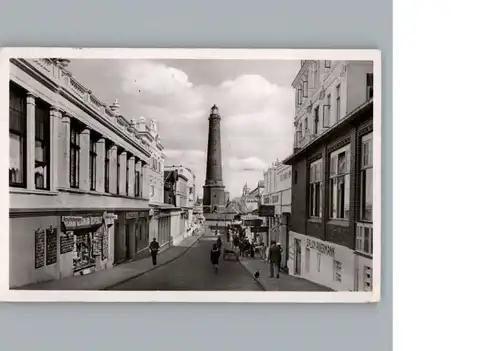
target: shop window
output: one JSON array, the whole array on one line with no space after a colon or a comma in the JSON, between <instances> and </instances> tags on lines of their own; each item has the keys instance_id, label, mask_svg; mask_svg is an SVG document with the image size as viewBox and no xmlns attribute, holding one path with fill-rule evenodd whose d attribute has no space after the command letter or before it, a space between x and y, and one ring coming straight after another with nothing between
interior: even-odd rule
<instances>
[{"instance_id":1,"label":"shop window","mask_svg":"<svg viewBox=\"0 0 500 351\"><path fill-rule=\"evenodd\" d=\"M91 266L95 264L95 259L93 253L93 233L75 233L74 237L75 243L75 248L73 262L74 270L78 271Z\"/></svg>"},{"instance_id":2,"label":"shop window","mask_svg":"<svg viewBox=\"0 0 500 351\"><path fill-rule=\"evenodd\" d=\"M9 164L9 186L16 187L26 187L26 112L26 92L12 83L11 82L9 96L9 123L10 145L9 149L10 153Z\"/></svg>"}]
</instances>

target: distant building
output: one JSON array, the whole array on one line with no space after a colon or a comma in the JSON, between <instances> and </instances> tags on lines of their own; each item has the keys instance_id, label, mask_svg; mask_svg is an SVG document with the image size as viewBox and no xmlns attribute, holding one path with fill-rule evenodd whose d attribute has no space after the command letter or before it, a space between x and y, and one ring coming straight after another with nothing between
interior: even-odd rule
<instances>
[{"instance_id":1,"label":"distant building","mask_svg":"<svg viewBox=\"0 0 500 351\"><path fill-rule=\"evenodd\" d=\"M174 245L176 245L186 237L192 235L195 224L194 209L196 197L195 192L195 184L196 178L191 169L183 166L172 166L164 166L165 181L166 185L164 197L166 202L173 205L180 210L179 227L179 231L178 236L173 238Z\"/></svg>"},{"instance_id":2,"label":"distant building","mask_svg":"<svg viewBox=\"0 0 500 351\"><path fill-rule=\"evenodd\" d=\"M292 167L292 212L289 235L290 251L288 265L290 273L329 287L338 291L372 291L373 219L373 63L363 61L304 61L293 83L297 93L296 106L296 132L294 154L282 162Z\"/></svg>"},{"instance_id":3,"label":"distant building","mask_svg":"<svg viewBox=\"0 0 500 351\"><path fill-rule=\"evenodd\" d=\"M230 201L230 193L229 191L225 191L225 200L226 206Z\"/></svg>"},{"instance_id":4,"label":"distant building","mask_svg":"<svg viewBox=\"0 0 500 351\"><path fill-rule=\"evenodd\" d=\"M280 243L284 249L282 261L283 266L286 267L288 258L288 228L291 212L291 203L292 167L279 162L275 162L264 174L264 187L262 204L274 206L274 217L267 217L267 225L269 228L269 240L268 244L273 240Z\"/></svg>"}]
</instances>

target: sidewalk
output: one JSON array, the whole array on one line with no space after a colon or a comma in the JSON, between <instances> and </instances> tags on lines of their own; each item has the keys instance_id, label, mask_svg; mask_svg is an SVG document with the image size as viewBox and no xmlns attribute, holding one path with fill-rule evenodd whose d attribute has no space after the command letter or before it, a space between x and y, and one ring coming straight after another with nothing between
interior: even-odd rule
<instances>
[{"instance_id":1,"label":"sidewalk","mask_svg":"<svg viewBox=\"0 0 500 351\"><path fill-rule=\"evenodd\" d=\"M273 278L269 277L269 264L259 258L254 258L240 257L240 262L248 271L253 276L258 269L260 275L258 279L254 278L262 287L265 291L316 291L318 292L333 291L332 289L315 283L302 278L291 276L285 273L280 272L280 278Z\"/></svg>"},{"instance_id":2,"label":"sidewalk","mask_svg":"<svg viewBox=\"0 0 500 351\"><path fill-rule=\"evenodd\" d=\"M157 255L157 266L153 266L150 257L120 264L109 269L100 271L83 276L75 276L63 279L29 285L17 289L20 290L106 290L123 282L134 278L160 266L168 263L178 258L191 248L195 243L199 241L204 234L203 230L200 234L191 236L185 239L177 246L172 246Z\"/></svg>"}]
</instances>

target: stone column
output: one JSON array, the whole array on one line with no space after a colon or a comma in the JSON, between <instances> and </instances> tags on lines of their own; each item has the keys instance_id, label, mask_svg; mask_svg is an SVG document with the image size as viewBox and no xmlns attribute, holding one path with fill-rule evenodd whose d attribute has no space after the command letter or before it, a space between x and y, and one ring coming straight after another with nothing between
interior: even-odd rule
<instances>
[{"instance_id":1,"label":"stone column","mask_svg":"<svg viewBox=\"0 0 500 351\"><path fill-rule=\"evenodd\" d=\"M61 120L58 137L59 137L59 160L57 172L61 175L58 179L59 186L65 188L70 188L70 178L69 174L70 160L70 131L71 119L69 115L63 113Z\"/></svg>"},{"instance_id":2,"label":"stone column","mask_svg":"<svg viewBox=\"0 0 500 351\"><path fill-rule=\"evenodd\" d=\"M96 147L97 151L96 164L96 191L103 193L105 188L105 161L106 155L105 140L104 138L100 138L97 143Z\"/></svg>"},{"instance_id":3,"label":"stone column","mask_svg":"<svg viewBox=\"0 0 500 351\"><path fill-rule=\"evenodd\" d=\"M147 163L143 163L142 168L143 179L142 180L142 198L146 199L150 199L149 188L149 169Z\"/></svg>"},{"instance_id":4,"label":"stone column","mask_svg":"<svg viewBox=\"0 0 500 351\"><path fill-rule=\"evenodd\" d=\"M120 173L119 180L119 195L127 196L126 181L126 172L127 152L123 150L119 156Z\"/></svg>"},{"instance_id":5,"label":"stone column","mask_svg":"<svg viewBox=\"0 0 500 351\"><path fill-rule=\"evenodd\" d=\"M79 184L79 189L86 191L89 191L90 187L90 161L90 127L85 127L80 134L80 153L79 157L80 161L80 168L79 177L80 175Z\"/></svg>"},{"instance_id":6,"label":"stone column","mask_svg":"<svg viewBox=\"0 0 500 351\"><path fill-rule=\"evenodd\" d=\"M59 149L60 145L59 140L59 129L60 129L62 113L61 110L56 107L52 106L50 112L50 122L51 126L50 141L50 191L57 191L59 184L59 177L60 169L58 165L61 161L60 160L60 156L61 154Z\"/></svg>"},{"instance_id":7,"label":"stone column","mask_svg":"<svg viewBox=\"0 0 500 351\"><path fill-rule=\"evenodd\" d=\"M135 156L131 156L128 161L129 175L129 179L127 192L128 196L133 197L135 196L135 166Z\"/></svg>"},{"instance_id":8,"label":"stone column","mask_svg":"<svg viewBox=\"0 0 500 351\"><path fill-rule=\"evenodd\" d=\"M114 145L108 150L109 168L109 192L113 194L118 194L117 187L117 164L118 162L117 147L118 146Z\"/></svg>"},{"instance_id":9,"label":"stone column","mask_svg":"<svg viewBox=\"0 0 500 351\"><path fill-rule=\"evenodd\" d=\"M31 190L35 189L35 101L36 97L33 93L29 92L27 94L26 135L26 170L25 168L26 175L27 189Z\"/></svg>"}]
</instances>

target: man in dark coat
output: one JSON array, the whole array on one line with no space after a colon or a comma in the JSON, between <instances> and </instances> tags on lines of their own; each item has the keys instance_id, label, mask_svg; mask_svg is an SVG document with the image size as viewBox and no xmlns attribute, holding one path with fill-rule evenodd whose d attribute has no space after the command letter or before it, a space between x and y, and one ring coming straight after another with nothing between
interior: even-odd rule
<instances>
[{"instance_id":1,"label":"man in dark coat","mask_svg":"<svg viewBox=\"0 0 500 351\"><path fill-rule=\"evenodd\" d=\"M151 254L153 265L156 265L157 263L157 254L159 249L159 245L155 238L154 237L152 242L151 242L149 247Z\"/></svg>"},{"instance_id":2,"label":"man in dark coat","mask_svg":"<svg viewBox=\"0 0 500 351\"><path fill-rule=\"evenodd\" d=\"M271 246L269 250L270 275L270 277L274 277L274 271L276 267L277 273L276 277L279 278L279 273L281 258L281 250L279 246L278 245L277 246L275 241L271 241Z\"/></svg>"}]
</instances>

